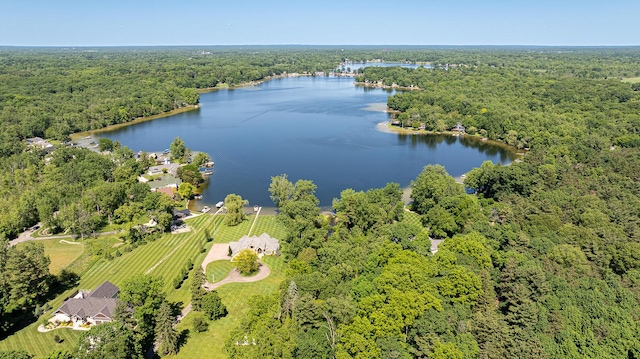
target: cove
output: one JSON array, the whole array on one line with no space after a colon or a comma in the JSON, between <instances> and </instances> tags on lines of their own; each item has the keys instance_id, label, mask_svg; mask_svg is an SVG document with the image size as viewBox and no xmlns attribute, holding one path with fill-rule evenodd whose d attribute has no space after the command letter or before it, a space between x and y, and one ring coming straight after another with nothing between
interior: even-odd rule
<instances>
[{"instance_id":1,"label":"cove","mask_svg":"<svg viewBox=\"0 0 640 359\"><path fill-rule=\"evenodd\" d=\"M205 93L201 95L199 109L153 120L98 132L96 136L117 140L135 151L163 151L178 135L193 151L203 151L209 154L215 162L214 172L205 184L200 205L213 205L230 193L239 194L253 205L272 207L268 189L272 176L286 173L292 182L301 179L310 179L318 186L316 194L322 207L331 206L332 201L345 189L363 190L380 187L389 182L395 182L406 188L427 164L442 164L452 176L460 176L487 160L497 163L507 164L516 158L516 154L504 148L485 143L471 138L434 135L423 136L383 132L376 129L379 124L388 121L388 113L370 110L377 104L386 104L387 98L394 91L356 86L352 78L318 77L292 77L268 81L255 86Z\"/></svg>"}]
</instances>

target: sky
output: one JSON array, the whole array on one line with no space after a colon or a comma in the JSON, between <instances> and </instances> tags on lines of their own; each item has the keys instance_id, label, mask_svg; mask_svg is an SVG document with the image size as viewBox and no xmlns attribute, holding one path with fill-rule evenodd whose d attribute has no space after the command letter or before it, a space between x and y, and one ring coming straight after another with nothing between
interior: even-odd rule
<instances>
[{"instance_id":1,"label":"sky","mask_svg":"<svg viewBox=\"0 0 640 359\"><path fill-rule=\"evenodd\" d=\"M637 26L640 9L640 0L510 0L399 1L357 0L347 1L207 0L0 0L0 46L101 46L252 45L296 44L313 45L539 45L562 46L615 46L640 45L640 30Z\"/></svg>"}]
</instances>

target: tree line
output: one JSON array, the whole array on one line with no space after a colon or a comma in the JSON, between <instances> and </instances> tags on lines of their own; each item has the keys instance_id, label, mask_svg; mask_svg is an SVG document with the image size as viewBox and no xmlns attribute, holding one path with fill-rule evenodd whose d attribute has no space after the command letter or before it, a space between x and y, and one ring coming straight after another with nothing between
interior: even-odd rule
<instances>
[{"instance_id":1,"label":"tree line","mask_svg":"<svg viewBox=\"0 0 640 359\"><path fill-rule=\"evenodd\" d=\"M358 192L347 189L334 202L335 215L320 214L312 182L302 180L292 183L284 176L273 177L270 189L280 219L290 231L281 247L288 261L287 277L277 293L252 298L250 314L232 334L225 347L230 358L254 357L337 358L525 358L640 357L638 309L640 305L639 217L640 209L640 150L634 144L640 100L635 88L610 77L612 72L622 76L627 62L640 54L637 50L607 51L600 59L600 50L538 55L504 51L462 51L454 57L470 66L411 70L368 68L363 73L373 81L387 81L386 75L406 73L424 82L410 82L421 89L390 96L389 106L425 122L432 116L450 126L459 121L488 137L530 149L522 162L504 166L488 162L468 173L464 181L468 192L451 177L442 166L426 166L411 184L413 202L404 210L398 185ZM443 240L435 254L431 250L431 241ZM547 71L535 71L547 60Z\"/></svg>"}]
</instances>

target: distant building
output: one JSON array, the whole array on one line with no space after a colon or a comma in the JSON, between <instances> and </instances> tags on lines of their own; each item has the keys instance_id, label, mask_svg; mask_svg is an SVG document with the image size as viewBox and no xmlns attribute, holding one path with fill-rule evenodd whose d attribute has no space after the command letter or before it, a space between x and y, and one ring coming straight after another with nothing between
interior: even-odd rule
<instances>
[{"instance_id":1,"label":"distant building","mask_svg":"<svg viewBox=\"0 0 640 359\"><path fill-rule=\"evenodd\" d=\"M230 242L229 246L231 253L232 260L240 252L245 249L250 249L256 252L259 256L264 255L280 255L280 248L279 241L265 233L259 236L245 236L241 238L236 242Z\"/></svg>"},{"instance_id":2,"label":"distant building","mask_svg":"<svg viewBox=\"0 0 640 359\"><path fill-rule=\"evenodd\" d=\"M459 122L456 126L455 126L450 130L453 132L465 133L466 131L465 127Z\"/></svg>"},{"instance_id":3,"label":"distant building","mask_svg":"<svg viewBox=\"0 0 640 359\"><path fill-rule=\"evenodd\" d=\"M52 144L45 140L39 137L34 137L32 138L25 139L28 147L39 149L47 153L51 153L53 151L54 147Z\"/></svg>"},{"instance_id":4,"label":"distant building","mask_svg":"<svg viewBox=\"0 0 640 359\"><path fill-rule=\"evenodd\" d=\"M151 191L155 191L159 188L167 187L178 188L182 181L174 176L170 174L165 174L160 177L150 181L146 182L150 187Z\"/></svg>"},{"instance_id":5,"label":"distant building","mask_svg":"<svg viewBox=\"0 0 640 359\"><path fill-rule=\"evenodd\" d=\"M156 175L166 173L168 173L174 176L177 176L177 171L179 167L179 165L175 163L166 163L168 164L163 164L149 167L148 174L151 175Z\"/></svg>"},{"instance_id":6,"label":"distant building","mask_svg":"<svg viewBox=\"0 0 640 359\"><path fill-rule=\"evenodd\" d=\"M157 188L156 191L157 192L165 194L171 198L172 199L176 198L175 197L174 188L172 187L163 187L161 188Z\"/></svg>"}]
</instances>

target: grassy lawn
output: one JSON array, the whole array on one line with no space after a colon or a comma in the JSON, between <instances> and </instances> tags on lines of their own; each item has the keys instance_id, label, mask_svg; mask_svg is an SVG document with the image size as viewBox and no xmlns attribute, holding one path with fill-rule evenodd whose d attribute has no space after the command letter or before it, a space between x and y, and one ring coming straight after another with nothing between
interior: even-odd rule
<instances>
[{"instance_id":1,"label":"grassy lawn","mask_svg":"<svg viewBox=\"0 0 640 359\"><path fill-rule=\"evenodd\" d=\"M232 330L237 327L248 312L248 299L252 296L272 293L278 290L280 284L285 278L285 271L286 265L283 257L263 257L263 262L269 266L271 270L270 276L262 281L250 283L232 283L221 286L217 290L223 302L227 307L229 314L224 318L210 323L208 331L201 333L193 332L191 323L194 317L202 314L192 312L177 326L178 331L188 329L190 332L186 343L176 356L170 356L174 358L227 358L223 350L224 344Z\"/></svg>"},{"instance_id":2,"label":"grassy lawn","mask_svg":"<svg viewBox=\"0 0 640 359\"><path fill-rule=\"evenodd\" d=\"M640 83L640 77L631 77L629 78L624 78L623 77L622 82L633 83Z\"/></svg>"},{"instance_id":3,"label":"grassy lawn","mask_svg":"<svg viewBox=\"0 0 640 359\"><path fill-rule=\"evenodd\" d=\"M84 245L81 243L75 244L61 243L59 239L51 239L38 241L36 243L43 243L45 255L50 257L51 262L49 267L51 274L58 274L62 269L66 268L84 253ZM18 243L18 247L24 246L27 242Z\"/></svg>"},{"instance_id":4,"label":"grassy lawn","mask_svg":"<svg viewBox=\"0 0 640 359\"><path fill-rule=\"evenodd\" d=\"M221 280L225 278L233 268L235 268L236 264L227 260L218 260L208 264L206 270L206 278L210 283L214 283Z\"/></svg>"},{"instance_id":5,"label":"grassy lawn","mask_svg":"<svg viewBox=\"0 0 640 359\"><path fill-rule=\"evenodd\" d=\"M107 279L116 285L120 285L128 278L134 275L148 273L162 278L164 282L164 289L170 301L181 302L185 305L190 301L190 281L186 280L180 289L174 289L172 283L175 276L191 261L195 267L199 267L212 243L224 243L237 240L248 233L253 219L253 215L239 226L229 227L223 224L223 216L203 215L187 220L188 225L192 228L191 232L173 235L168 234L128 252L122 251L123 245L117 249L123 254L111 260L107 260L96 254L105 251L115 251L114 245L119 243L116 235L85 240L84 245L66 245L69 250L77 250L76 247L85 248L84 253L80 252L68 268L82 275L77 289L93 289ZM263 260L272 270L270 277L260 282L253 283L229 284L219 288L219 292L230 313L228 317L213 324L207 333L192 333L186 346L187 352L196 353L193 357L210 356L213 352L201 348L213 345L217 348L221 348L230 328L235 327L246 310L246 300L251 295L270 292L275 290L284 277L284 258L268 257ZM54 350L73 348L82 332L62 329L46 333L37 333L37 322L0 341L0 350L23 349L38 357L46 355ZM277 238L284 236L285 230L273 216L260 216L254 228L254 233L266 232ZM70 290L49 302L53 310L57 309L74 290ZM56 333L65 341L57 345L52 338ZM215 239L207 244L205 239L206 230ZM215 335L221 337L211 344L210 335ZM52 311L48 311L40 319L49 318ZM71 256L59 255L69 261ZM221 328L220 323L227 323Z\"/></svg>"}]
</instances>

